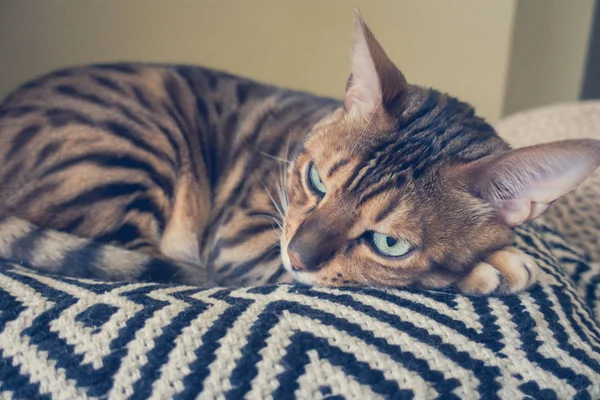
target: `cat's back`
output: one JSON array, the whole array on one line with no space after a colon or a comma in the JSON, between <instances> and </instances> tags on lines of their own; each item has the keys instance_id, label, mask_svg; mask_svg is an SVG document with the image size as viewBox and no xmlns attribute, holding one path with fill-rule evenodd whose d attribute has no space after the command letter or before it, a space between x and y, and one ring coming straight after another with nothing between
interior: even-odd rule
<instances>
[{"instance_id":1,"label":"cat's back","mask_svg":"<svg viewBox=\"0 0 600 400\"><path fill-rule=\"evenodd\" d=\"M60 127L67 124L66 118L58 118L59 111L72 111L71 115L90 116L86 119L71 122L90 123L99 122L101 117L115 110L127 113L122 116L131 120L134 110L125 111L124 107L133 108L140 114L157 111L169 103L167 83L177 79L173 69L168 66L124 63L77 66L54 71L36 78L20 86L7 96L0 105L0 122L3 127L12 126L18 123L26 122L23 117L32 118L37 115L40 124L47 122L49 127ZM4 138L7 133L6 129L0 133ZM111 113L112 118L119 118L115 114ZM201 74L203 70L199 69L197 73Z\"/></svg>"},{"instance_id":2,"label":"cat's back","mask_svg":"<svg viewBox=\"0 0 600 400\"><path fill-rule=\"evenodd\" d=\"M161 147L158 139L146 132L161 131L173 148L178 133L190 127L183 123L190 124L189 117L196 113L191 107L204 96L201 83L195 88L186 87L186 83L174 67L163 65L129 64L124 63L81 66L59 70L39 77L17 88L0 105L0 159L6 160L17 159L26 164L25 155L32 156L41 150L35 147L54 142L50 150L42 151L35 165L39 166L50 158L65 154L61 149L65 144L72 145L83 143L97 142L102 136L112 138L114 144L120 139L130 139L131 143L140 133L155 147ZM208 80L204 69L196 68L194 72L198 82ZM161 158L174 158L173 150L163 146ZM151 150L138 139L136 145ZM20 168L19 171L30 170L34 168ZM61 133L60 141L54 136Z\"/></svg>"},{"instance_id":3,"label":"cat's back","mask_svg":"<svg viewBox=\"0 0 600 400\"><path fill-rule=\"evenodd\" d=\"M167 222L181 177L192 174L196 186L210 187L212 162L208 158L208 151L219 152L211 136L219 137L221 121L235 114L236 127L240 117L240 95L245 105L262 102L264 98L277 93L277 89L220 72L200 67L147 64L123 63L83 66L64 69L37 78L15 90L0 106L0 212L5 215L21 216L37 224L95 237L122 224L132 212L154 216L140 226L133 224L123 231L133 238L139 230L163 231ZM198 201L208 201L209 190L197 193Z\"/></svg>"},{"instance_id":4,"label":"cat's back","mask_svg":"<svg viewBox=\"0 0 600 400\"><path fill-rule=\"evenodd\" d=\"M162 64L120 63L77 66L54 71L34 79L18 87L0 103L0 140L8 140L15 127L27 124L54 129L70 125L100 126L104 123L121 121L146 127L153 121L161 129L161 121L156 122L160 117L177 118L190 117L185 113L208 119L222 110L210 109L215 98L231 104L238 86L250 87L253 94L269 95L278 89L225 73L197 66L182 66Z\"/></svg>"}]
</instances>

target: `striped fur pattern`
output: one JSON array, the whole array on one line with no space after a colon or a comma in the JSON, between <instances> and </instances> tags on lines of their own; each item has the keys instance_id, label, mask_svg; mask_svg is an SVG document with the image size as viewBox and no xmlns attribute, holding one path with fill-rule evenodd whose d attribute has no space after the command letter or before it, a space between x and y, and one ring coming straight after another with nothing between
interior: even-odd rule
<instances>
[{"instance_id":1,"label":"striped fur pattern","mask_svg":"<svg viewBox=\"0 0 600 400\"><path fill-rule=\"evenodd\" d=\"M283 91L224 74L195 67L170 67L126 64L83 67L57 72L27 84L10 96L0 110L0 133L3 183L0 195L0 208L4 216L21 218L43 228L49 228L146 254L159 261L140 275L135 271L108 273L93 269L87 271L51 270L88 277L122 277L203 284L210 269L216 268L216 279L222 284L259 284L278 281L284 275L278 255L278 224L281 220L272 201L279 202L277 191L288 154L297 148L310 126L332 110L338 102L289 91ZM245 248L245 260L232 259L238 246ZM15 238L23 231L13 218L8 226L16 226ZM32 245L30 251L39 254L47 250ZM23 256L23 251L16 250L3 256ZM162 265L171 265L170 271L163 271ZM226 274L229 280L220 280Z\"/></svg>"},{"instance_id":2,"label":"striped fur pattern","mask_svg":"<svg viewBox=\"0 0 600 400\"><path fill-rule=\"evenodd\" d=\"M439 91L409 84L387 56L360 16L356 15L352 72L344 102L274 87L201 67L139 64L94 65L57 71L20 87L0 107L0 216L0 257L58 274L117 280L144 280L202 285L258 285L296 280L315 285L405 286L417 283L432 289L454 284L467 293L517 292L534 284L539 268L529 256L513 247L513 227L536 217L554 200L590 174L600 162L598 141L580 141L514 152L469 105ZM382 245L406 247L406 253L391 256L380 253ZM584 160L573 170L563 167L573 160ZM87 259L86 268L76 266ZM529 174L519 174L525 165Z\"/></svg>"}]
</instances>

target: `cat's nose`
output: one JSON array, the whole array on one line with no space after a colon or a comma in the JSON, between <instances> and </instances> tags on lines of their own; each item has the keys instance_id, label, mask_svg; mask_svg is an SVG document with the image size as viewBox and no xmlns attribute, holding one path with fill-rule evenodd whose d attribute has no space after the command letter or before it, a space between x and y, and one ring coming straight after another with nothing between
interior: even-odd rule
<instances>
[{"instance_id":1,"label":"cat's nose","mask_svg":"<svg viewBox=\"0 0 600 400\"><path fill-rule=\"evenodd\" d=\"M317 271L323 268L334 256L338 243L337 237L321 227L314 227L309 223L301 225L294 236L289 243L287 252L294 270L299 271Z\"/></svg>"},{"instance_id":2,"label":"cat's nose","mask_svg":"<svg viewBox=\"0 0 600 400\"><path fill-rule=\"evenodd\" d=\"M309 269L300 258L298 254L290 249L288 249L288 256L290 260L291 266L294 271L305 271Z\"/></svg>"},{"instance_id":3,"label":"cat's nose","mask_svg":"<svg viewBox=\"0 0 600 400\"><path fill-rule=\"evenodd\" d=\"M292 269L295 271L314 272L320 270L324 264L312 253L299 252L292 249L293 248L288 248L288 254L291 264Z\"/></svg>"}]
</instances>

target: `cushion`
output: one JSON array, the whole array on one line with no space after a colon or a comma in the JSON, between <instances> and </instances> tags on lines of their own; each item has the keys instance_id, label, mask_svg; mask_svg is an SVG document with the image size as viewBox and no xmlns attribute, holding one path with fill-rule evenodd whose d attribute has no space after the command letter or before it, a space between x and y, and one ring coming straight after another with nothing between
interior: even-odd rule
<instances>
[{"instance_id":1,"label":"cushion","mask_svg":"<svg viewBox=\"0 0 600 400\"><path fill-rule=\"evenodd\" d=\"M297 285L281 285L246 288L216 288L208 290L172 285L111 283L46 276L7 262L0 262L0 397L19 399L50 398L79 399L89 398L134 399L250 398L363 399L387 398L444 399L557 398L600 399L600 265L589 262L583 251L569 244L542 220L518 229L518 246L536 259L543 270L540 282L522 295L495 297L469 297L448 291L385 290L366 288L327 289Z\"/></svg>"},{"instance_id":2,"label":"cushion","mask_svg":"<svg viewBox=\"0 0 600 400\"><path fill-rule=\"evenodd\" d=\"M515 147L521 147L551 141L568 139L587 138L600 139L600 100L589 100L554 104L520 112L507 117L498 122L495 127L499 134ZM600 261L600 203L598 199L600 192L600 169L597 169L592 175L570 194L557 200L549 210L544 214L546 222L571 243L575 243L585 251L593 261Z\"/></svg>"}]
</instances>

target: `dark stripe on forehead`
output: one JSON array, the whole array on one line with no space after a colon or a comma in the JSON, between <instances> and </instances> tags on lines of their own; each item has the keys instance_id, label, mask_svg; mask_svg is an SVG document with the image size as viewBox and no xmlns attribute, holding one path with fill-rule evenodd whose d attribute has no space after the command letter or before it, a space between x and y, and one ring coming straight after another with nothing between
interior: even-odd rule
<instances>
[{"instance_id":1,"label":"dark stripe on forehead","mask_svg":"<svg viewBox=\"0 0 600 400\"><path fill-rule=\"evenodd\" d=\"M359 200L359 205L363 204L377 196L390 190L396 188L398 188L404 185L407 179L402 175L398 175L395 179L391 179L374 188L370 191L362 194Z\"/></svg>"},{"instance_id":2,"label":"dark stripe on forehead","mask_svg":"<svg viewBox=\"0 0 600 400\"><path fill-rule=\"evenodd\" d=\"M385 219L400 206L400 198L396 197L384 208L378 213L375 219L375 222L378 223L382 222Z\"/></svg>"},{"instance_id":3,"label":"dark stripe on forehead","mask_svg":"<svg viewBox=\"0 0 600 400\"><path fill-rule=\"evenodd\" d=\"M336 162L332 165L327 173L328 178L332 177L335 173L337 171L342 167L350 163L350 158L345 158L347 159L343 159Z\"/></svg>"},{"instance_id":4,"label":"dark stripe on forehead","mask_svg":"<svg viewBox=\"0 0 600 400\"><path fill-rule=\"evenodd\" d=\"M461 153L460 156L462 160L469 161L475 160L489 155L494 148L485 146L476 146L487 141L492 137L493 131L488 131L475 135L473 134L467 135L459 141L457 137L464 133L462 131L454 137L448 140L444 146L448 152L455 153Z\"/></svg>"},{"instance_id":5,"label":"dark stripe on forehead","mask_svg":"<svg viewBox=\"0 0 600 400\"><path fill-rule=\"evenodd\" d=\"M344 183L342 190L358 198L360 203L364 203L393 186L401 187L408 179L415 182L421 180L445 161L475 160L492 152L498 147L492 142L498 142L497 136L492 128L482 118L476 117L471 106L452 97L431 90L426 92L415 92L410 103L405 104L403 114L399 116L396 128L390 132L380 132L373 135L374 144L365 143L357 157L360 161L354 169L350 179ZM387 182L398 176L401 181L394 185ZM485 142L493 140L489 145Z\"/></svg>"},{"instance_id":6,"label":"dark stripe on forehead","mask_svg":"<svg viewBox=\"0 0 600 400\"><path fill-rule=\"evenodd\" d=\"M412 113L403 115L399 121L398 130L406 129L405 128L410 125L414 126L422 122L423 118L433 111L437 107L439 103L439 92L431 90L428 95L425 101L416 108Z\"/></svg>"},{"instance_id":7,"label":"dark stripe on forehead","mask_svg":"<svg viewBox=\"0 0 600 400\"><path fill-rule=\"evenodd\" d=\"M414 180L418 180L431 168L445 158L457 156L459 152L464 151L465 147L456 142L468 143L468 136L477 135L478 129L466 129L463 125L466 121L467 128L472 124L469 119L463 120L473 113L464 104L453 98L445 97L436 92L431 92L418 108L409 112L403 117L402 128L398 131L389 134L394 140L379 145L371 151L365 162L373 166L367 171L363 170L352 185L352 189L358 193L365 191L370 186L376 185L378 181L387 176L408 173Z\"/></svg>"},{"instance_id":8,"label":"dark stripe on forehead","mask_svg":"<svg viewBox=\"0 0 600 400\"><path fill-rule=\"evenodd\" d=\"M365 175L359 176L361 172L366 166L368 162L376 158L384 149L393 144L398 140L394 139L383 142L372 150L364 158L363 156L361 160L356 166L352 172L350 179L346 181L342 187L342 191L349 191L359 186L365 176L369 175L369 171ZM371 170L377 168L376 164ZM390 133L391 136L394 133Z\"/></svg>"}]
</instances>

